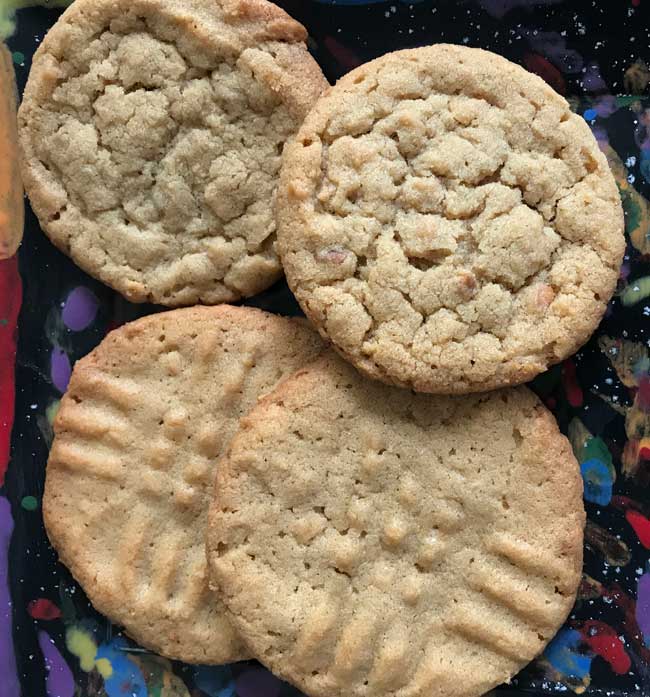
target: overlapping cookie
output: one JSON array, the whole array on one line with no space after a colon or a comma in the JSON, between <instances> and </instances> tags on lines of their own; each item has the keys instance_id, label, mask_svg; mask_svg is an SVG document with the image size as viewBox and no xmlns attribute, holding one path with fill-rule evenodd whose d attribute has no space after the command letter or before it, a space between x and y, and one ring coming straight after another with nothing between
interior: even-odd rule
<instances>
[{"instance_id":1,"label":"overlapping cookie","mask_svg":"<svg viewBox=\"0 0 650 697\"><path fill-rule=\"evenodd\" d=\"M209 566L233 623L257 659L313 697L474 697L509 679L539 653L563 623L573 604L581 572L584 517L581 474L568 442L540 401L525 387L460 398L419 395L366 380L350 366L330 354L288 378L245 417L219 469L207 537Z\"/></svg>"},{"instance_id":2,"label":"overlapping cookie","mask_svg":"<svg viewBox=\"0 0 650 697\"><path fill-rule=\"evenodd\" d=\"M384 55L350 72L320 99L301 127L295 143L285 152L278 208L278 246L289 284L307 315L346 358L371 377L426 392L468 393L524 382L573 353L594 331L614 290L624 249L622 206L615 181L589 127L543 80L495 54L467 47L436 45Z\"/></svg>"},{"instance_id":3,"label":"overlapping cookie","mask_svg":"<svg viewBox=\"0 0 650 697\"><path fill-rule=\"evenodd\" d=\"M292 138L309 108L327 84L320 69L305 48L306 30L278 7L263 0L76 0L54 25L35 54L19 115L25 187L45 233L81 267L133 301L148 301L170 306L226 302L261 292L281 276L281 266L274 250L275 222L272 211L283 145Z\"/></svg>"},{"instance_id":4,"label":"overlapping cookie","mask_svg":"<svg viewBox=\"0 0 650 697\"><path fill-rule=\"evenodd\" d=\"M225 663L249 656L224 614L220 600L208 587L204 534L217 460L227 447L241 417L280 380L317 356L323 347L317 335L304 323L251 309L223 306L182 309L146 317L114 330L92 353L77 362L54 424L55 437L48 462L43 510L48 535L59 555L83 587L93 605L144 646L166 656L194 663Z\"/></svg>"}]
</instances>

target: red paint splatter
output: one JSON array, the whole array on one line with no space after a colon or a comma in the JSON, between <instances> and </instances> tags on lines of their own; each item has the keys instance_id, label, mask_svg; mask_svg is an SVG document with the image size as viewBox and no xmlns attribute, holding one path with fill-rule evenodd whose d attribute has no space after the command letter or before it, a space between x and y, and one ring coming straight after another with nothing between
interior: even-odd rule
<instances>
[{"instance_id":1,"label":"red paint splatter","mask_svg":"<svg viewBox=\"0 0 650 697\"><path fill-rule=\"evenodd\" d=\"M10 437L14 418L15 386L14 373L16 349L16 329L18 313L21 305L22 295L22 288L18 269L17 256L0 260L0 413L0 486L4 485L4 479L8 464L10 448Z\"/></svg>"},{"instance_id":2,"label":"red paint splatter","mask_svg":"<svg viewBox=\"0 0 650 697\"><path fill-rule=\"evenodd\" d=\"M577 379L575 363L571 360L568 360L563 363L562 372L562 382L570 405L575 408L581 406L583 402L583 393L578 383Z\"/></svg>"},{"instance_id":3,"label":"red paint splatter","mask_svg":"<svg viewBox=\"0 0 650 697\"><path fill-rule=\"evenodd\" d=\"M603 597L612 601L624 614L624 618L622 623L625 636L626 636L630 645L638 655L643 663L650 663L650 650L645 645L642 632L638 624L636 617L636 608L634 599L627 595L618 584L613 584L603 595Z\"/></svg>"},{"instance_id":4,"label":"red paint splatter","mask_svg":"<svg viewBox=\"0 0 650 697\"><path fill-rule=\"evenodd\" d=\"M644 375L638 379L638 389L634 405L646 413L650 412L650 376Z\"/></svg>"},{"instance_id":5,"label":"red paint splatter","mask_svg":"<svg viewBox=\"0 0 650 697\"><path fill-rule=\"evenodd\" d=\"M638 7L640 4L640 0L631 0L632 4L634 7Z\"/></svg>"},{"instance_id":6,"label":"red paint splatter","mask_svg":"<svg viewBox=\"0 0 650 697\"><path fill-rule=\"evenodd\" d=\"M346 70L350 70L360 65L363 61L355 54L347 48L342 45L332 37L327 36L324 40L323 43L327 49Z\"/></svg>"},{"instance_id":7,"label":"red paint splatter","mask_svg":"<svg viewBox=\"0 0 650 697\"><path fill-rule=\"evenodd\" d=\"M30 601L27 608L30 615L33 619L48 620L53 620L61 617L61 612L55 604L46 598L40 598L35 600Z\"/></svg>"},{"instance_id":8,"label":"red paint splatter","mask_svg":"<svg viewBox=\"0 0 650 697\"><path fill-rule=\"evenodd\" d=\"M566 94L566 82L560 71L544 57L535 53L526 53L523 58L524 63L528 70L542 77L549 85L562 94Z\"/></svg>"},{"instance_id":9,"label":"red paint splatter","mask_svg":"<svg viewBox=\"0 0 650 697\"><path fill-rule=\"evenodd\" d=\"M626 674L631 669L631 660L626 651L623 643L615 630L604 622L594 620L586 622L580 629L583 640L593 652L607 661L614 672L620 675Z\"/></svg>"},{"instance_id":10,"label":"red paint splatter","mask_svg":"<svg viewBox=\"0 0 650 697\"><path fill-rule=\"evenodd\" d=\"M625 514L626 519L630 525L631 525L644 548L650 549L650 520L640 512L633 510L627 510Z\"/></svg>"},{"instance_id":11,"label":"red paint splatter","mask_svg":"<svg viewBox=\"0 0 650 697\"><path fill-rule=\"evenodd\" d=\"M610 502L612 506L620 510L625 511L629 509L640 510L640 505L635 501L629 497L621 495L617 495L612 497L611 502Z\"/></svg>"}]
</instances>

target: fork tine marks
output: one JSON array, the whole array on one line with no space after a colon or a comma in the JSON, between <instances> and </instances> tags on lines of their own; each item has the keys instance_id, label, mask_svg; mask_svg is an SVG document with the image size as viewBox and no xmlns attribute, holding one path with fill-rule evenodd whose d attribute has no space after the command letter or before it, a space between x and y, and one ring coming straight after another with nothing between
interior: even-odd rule
<instances>
[{"instance_id":1,"label":"fork tine marks","mask_svg":"<svg viewBox=\"0 0 650 697\"><path fill-rule=\"evenodd\" d=\"M543 627L553 627L562 621L564 613L563 608L559 607L553 589L541 589L538 579L532 577L524 583L514 577L502 564L497 569L486 567L473 569L468 576L468 585L474 590L489 598L496 603L506 608L522 620Z\"/></svg>"},{"instance_id":2,"label":"fork tine marks","mask_svg":"<svg viewBox=\"0 0 650 697\"><path fill-rule=\"evenodd\" d=\"M55 466L88 476L104 480L117 482L123 479L122 463L119 458L100 454L86 445L57 441L54 445L50 455L48 467Z\"/></svg>"},{"instance_id":3,"label":"fork tine marks","mask_svg":"<svg viewBox=\"0 0 650 697\"><path fill-rule=\"evenodd\" d=\"M486 542L487 550L509 561L514 565L522 570L539 576L546 579L553 579L566 577L570 571L565 563L558 561L557 557L549 553L545 553L522 540L520 540L513 536L501 533L497 533L491 536Z\"/></svg>"},{"instance_id":4,"label":"fork tine marks","mask_svg":"<svg viewBox=\"0 0 650 697\"><path fill-rule=\"evenodd\" d=\"M494 607L477 599L464 603L453 610L443 623L448 631L455 633L467 641L486 649L493 653L519 663L529 661L537 654L542 645L543 639L535 632L521 622L514 616L504 616L502 612L496 613Z\"/></svg>"}]
</instances>

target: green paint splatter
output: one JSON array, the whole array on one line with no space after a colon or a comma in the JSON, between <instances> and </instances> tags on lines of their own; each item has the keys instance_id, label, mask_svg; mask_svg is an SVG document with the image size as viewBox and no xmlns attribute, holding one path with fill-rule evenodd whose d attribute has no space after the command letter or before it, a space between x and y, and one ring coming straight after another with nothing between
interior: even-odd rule
<instances>
[{"instance_id":1,"label":"green paint splatter","mask_svg":"<svg viewBox=\"0 0 650 697\"><path fill-rule=\"evenodd\" d=\"M624 306L631 306L649 297L650 295L650 276L646 276L629 282L629 284L621 294L621 301Z\"/></svg>"},{"instance_id":2,"label":"green paint splatter","mask_svg":"<svg viewBox=\"0 0 650 697\"><path fill-rule=\"evenodd\" d=\"M8 324L8 320L3 318L1 319L0 320L0 326L6 326Z\"/></svg>"},{"instance_id":3,"label":"green paint splatter","mask_svg":"<svg viewBox=\"0 0 650 697\"><path fill-rule=\"evenodd\" d=\"M35 511L38 507L38 500L33 496L29 495L22 498L21 503L22 508L27 511Z\"/></svg>"},{"instance_id":4,"label":"green paint splatter","mask_svg":"<svg viewBox=\"0 0 650 697\"><path fill-rule=\"evenodd\" d=\"M625 107L640 101L638 95L620 95L616 97L616 105L619 107Z\"/></svg>"},{"instance_id":5,"label":"green paint splatter","mask_svg":"<svg viewBox=\"0 0 650 697\"><path fill-rule=\"evenodd\" d=\"M53 423L57 413L60 406L60 400L56 400L50 403L46 409L46 418L51 427Z\"/></svg>"},{"instance_id":6,"label":"green paint splatter","mask_svg":"<svg viewBox=\"0 0 650 697\"><path fill-rule=\"evenodd\" d=\"M24 63L25 57L23 53L19 51L15 51L12 55L14 64L18 65L22 65Z\"/></svg>"},{"instance_id":7,"label":"green paint splatter","mask_svg":"<svg viewBox=\"0 0 650 697\"><path fill-rule=\"evenodd\" d=\"M62 7L70 4L71 0L0 0L0 42L10 37L14 34L16 27L15 15L16 11L24 7L37 6L42 6L51 8L56 7Z\"/></svg>"}]
</instances>

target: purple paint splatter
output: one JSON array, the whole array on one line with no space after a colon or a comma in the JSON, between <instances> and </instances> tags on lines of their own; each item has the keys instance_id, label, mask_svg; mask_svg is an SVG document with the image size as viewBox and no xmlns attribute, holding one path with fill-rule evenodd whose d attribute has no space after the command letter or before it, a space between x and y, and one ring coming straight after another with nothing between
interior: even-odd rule
<instances>
[{"instance_id":1,"label":"purple paint splatter","mask_svg":"<svg viewBox=\"0 0 650 697\"><path fill-rule=\"evenodd\" d=\"M650 572L646 572L638 579L637 600L635 614L637 623L644 637L644 642L646 646L650 646Z\"/></svg>"},{"instance_id":2,"label":"purple paint splatter","mask_svg":"<svg viewBox=\"0 0 650 697\"><path fill-rule=\"evenodd\" d=\"M13 521L10 504L6 498L0 496L0 693L5 697L20 697L20 687L17 675L12 632L12 607L8 579L8 553L10 541L13 530Z\"/></svg>"},{"instance_id":3,"label":"purple paint splatter","mask_svg":"<svg viewBox=\"0 0 650 697\"><path fill-rule=\"evenodd\" d=\"M65 301L62 312L62 319L65 325L71 330L77 332L86 329L95 319L98 309L99 303L97 298L91 290L80 285L72 290Z\"/></svg>"},{"instance_id":4,"label":"purple paint splatter","mask_svg":"<svg viewBox=\"0 0 650 697\"><path fill-rule=\"evenodd\" d=\"M261 694L267 697L277 697L280 693L282 684L280 680L268 671L262 668L254 668L243 672L235 679L236 693L239 697L256 697Z\"/></svg>"},{"instance_id":5,"label":"purple paint splatter","mask_svg":"<svg viewBox=\"0 0 650 697\"><path fill-rule=\"evenodd\" d=\"M501 18L510 11L519 7L531 7L538 5L548 5L560 3L562 0L478 0L478 4L487 12L492 16L497 18Z\"/></svg>"},{"instance_id":6,"label":"purple paint splatter","mask_svg":"<svg viewBox=\"0 0 650 697\"><path fill-rule=\"evenodd\" d=\"M75 690L74 678L70 669L47 632L41 629L38 633L38 640L44 659L47 673L46 680L46 690L48 697L73 697Z\"/></svg>"},{"instance_id":7,"label":"purple paint splatter","mask_svg":"<svg viewBox=\"0 0 650 697\"><path fill-rule=\"evenodd\" d=\"M55 346L51 353L51 368L50 372L52 381L55 387L62 393L66 390L70 379L71 371L71 366L70 361L66 353L60 347Z\"/></svg>"}]
</instances>

